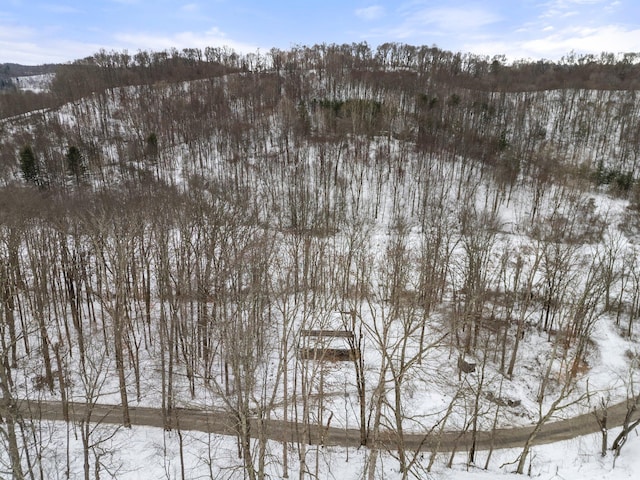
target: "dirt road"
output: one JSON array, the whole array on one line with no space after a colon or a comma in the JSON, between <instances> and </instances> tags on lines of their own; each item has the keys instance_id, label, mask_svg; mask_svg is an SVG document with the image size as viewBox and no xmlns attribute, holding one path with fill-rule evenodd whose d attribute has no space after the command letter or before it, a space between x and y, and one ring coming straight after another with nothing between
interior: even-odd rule
<instances>
[{"instance_id":1,"label":"dirt road","mask_svg":"<svg viewBox=\"0 0 640 480\"><path fill-rule=\"evenodd\" d=\"M300 440L310 443L356 447L360 445L359 431L355 429L309 427L307 432L301 424L270 419L265 425L268 437L274 440L292 442ZM172 424L175 428L229 435L236 435L233 417L226 411L207 411L191 409L177 409L172 416ZM545 444L573 438L582 435L598 432L599 427L593 414L585 414L568 419L546 423L535 439L534 444ZM492 441L495 448L521 447L534 428L533 426L496 429L494 432L479 432L476 445L478 450L489 449ZM21 401L17 407L23 416L43 420L64 420L61 402L49 401ZM130 407L130 418L133 425L164 428L164 424L161 409L145 407ZM122 411L120 406L96 404L92 412L92 422L114 424L122 423ZM450 451L455 448L463 450L471 444L471 434L456 432L445 432L440 440L439 451ZM405 434L405 449L431 449L437 437L421 434ZM622 425L627 409L626 402L608 408L608 428ZM84 417L87 407L82 403L69 403L69 421L79 421ZM380 442L393 449L394 443L392 434L386 433L381 436ZM640 418L640 412L636 411L633 418Z\"/></svg>"}]
</instances>

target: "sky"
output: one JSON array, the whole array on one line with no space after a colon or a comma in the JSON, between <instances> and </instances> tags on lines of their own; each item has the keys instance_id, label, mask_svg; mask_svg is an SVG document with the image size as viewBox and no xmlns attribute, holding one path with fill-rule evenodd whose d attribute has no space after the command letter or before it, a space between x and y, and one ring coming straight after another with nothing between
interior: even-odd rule
<instances>
[{"instance_id":1,"label":"sky","mask_svg":"<svg viewBox=\"0 0 640 480\"><path fill-rule=\"evenodd\" d=\"M437 0L281 0L0 0L0 63L9 62L32 64L68 62L104 50L128 51L176 49L225 45L241 52L266 52L273 47L287 49L297 45L366 42L373 48L387 42L434 46L447 50L473 53L487 56L504 55L510 60L525 59L541 59L558 60L569 53L640 52L640 1L636 0Z\"/></svg>"}]
</instances>

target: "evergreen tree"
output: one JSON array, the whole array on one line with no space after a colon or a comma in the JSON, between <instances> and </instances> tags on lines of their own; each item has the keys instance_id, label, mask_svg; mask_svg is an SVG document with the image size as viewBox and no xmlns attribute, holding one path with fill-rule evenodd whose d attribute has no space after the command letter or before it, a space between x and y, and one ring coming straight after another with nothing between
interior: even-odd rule
<instances>
[{"instance_id":1,"label":"evergreen tree","mask_svg":"<svg viewBox=\"0 0 640 480\"><path fill-rule=\"evenodd\" d=\"M150 160L155 163L158 159L158 139L157 134L153 132L149 134L146 140L146 154L149 159Z\"/></svg>"},{"instance_id":2,"label":"evergreen tree","mask_svg":"<svg viewBox=\"0 0 640 480\"><path fill-rule=\"evenodd\" d=\"M83 157L78 147L74 146L70 146L66 155L67 165L68 170L76 178L76 182L78 185L85 172L85 166Z\"/></svg>"},{"instance_id":3,"label":"evergreen tree","mask_svg":"<svg viewBox=\"0 0 640 480\"><path fill-rule=\"evenodd\" d=\"M36 185L39 185L40 181L40 173L37 159L30 145L26 145L20 152L20 165L23 177L26 182Z\"/></svg>"}]
</instances>

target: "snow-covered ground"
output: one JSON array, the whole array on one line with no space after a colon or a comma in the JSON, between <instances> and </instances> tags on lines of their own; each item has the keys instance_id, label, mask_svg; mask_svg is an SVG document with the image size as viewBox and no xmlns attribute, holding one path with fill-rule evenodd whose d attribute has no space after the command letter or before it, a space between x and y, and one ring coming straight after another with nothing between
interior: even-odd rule
<instances>
[{"instance_id":1,"label":"snow-covered ground","mask_svg":"<svg viewBox=\"0 0 640 480\"><path fill-rule=\"evenodd\" d=\"M39 93L48 91L55 76L56 75L52 73L45 74L16 77L12 79L13 82L19 90L28 91Z\"/></svg>"},{"instance_id":2,"label":"snow-covered ground","mask_svg":"<svg viewBox=\"0 0 640 480\"><path fill-rule=\"evenodd\" d=\"M98 427L93 440L106 439L91 452L117 478L180 478L183 464L186 478L242 478L235 439L189 432L178 433L135 427L130 431L113 427ZM555 339L541 328L541 304L523 306L523 315L532 320L524 333L513 377L508 379L497 368L496 354L488 362L481 391L518 403L498 410L488 399L478 428L490 430L494 411L501 427L524 425L535 421L538 409L536 397L547 364L553 380L561 378L561 361L550 356ZM451 343L442 342L426 352L422 362L413 364L402 390L404 431L424 431L439 422L456 393L464 391L447 420L446 429L467 428L474 388L479 388L479 371L460 379L456 363L458 352ZM409 210L410 199L419 197L410 160L417 166L426 159L409 153L404 159L411 174L389 170L386 177L376 177L373 171L356 162L337 163L335 168L358 193L358 202L349 201L354 213L377 220L366 242L367 253L378 272L393 233L393 222ZM637 338L626 338L616 320L612 312L598 313L590 339L586 369L580 373L576 396L590 392L592 399L558 413L553 419L583 413L603 397L612 403L625 399L635 371L631 363L637 356ZM532 475L541 478L630 478L638 465L629 460L639 457L640 445L634 432L614 470L612 458L599 459L599 437L591 436L555 445L534 448L530 458ZM499 205L499 229L491 246L492 258L487 263L488 274L498 280L502 256L521 254L526 263L537 246L531 227L533 188L525 181L515 189L512 202L499 201L495 185L477 172L469 176L476 181L472 203L480 213L489 212L493 197ZM323 398L311 407L332 419L332 426L352 428L358 423L356 381L352 363L327 364L316 369L294 359L295 340L290 342L289 359L282 359L276 343L268 367L289 361L289 386L293 385L297 375L306 375L312 385L309 398ZM589 219L604 220L610 227L602 242L566 247L576 259L569 273L577 278L568 295L579 294L582 284L578 270L604 251L605 241L615 237L618 224L622 223L627 202L589 191L590 202L570 201L563 186L549 186L537 216L542 217L555 201L560 206L552 213L582 222L576 229L590 228ZM426 336L433 340L446 328L449 313L455 306L454 294L464 285L464 235L458 232L458 203L453 187L468 163L433 161L442 178L430 178L430 186L446 183L452 187L440 200L449 205L455 237L448 238L454 246L444 309L431 311ZM46 115L59 117L60 125L94 125L96 139L105 136L97 127L124 134L138 124L129 105L119 105L117 94L127 95L138 92L134 87L114 90L108 98L104 125L101 121L100 109L87 99ZM360 312L360 321L364 324L367 401L375 396L382 353L387 347L401 351L402 335L391 325L388 345L374 337L389 307L382 290ZM341 449L308 447L317 478L362 478L367 452ZM82 448L76 426L56 425L43 445L45 462L54 462L47 468L63 479L67 455L75 475L82 471ZM452 469L446 468L447 454L441 454L431 473L439 478L495 478L497 472L508 476L519 453L518 449L494 453L488 471L466 469L466 456L460 451ZM186 184L186 178L202 169L217 171L224 155L209 148L214 143L207 143L199 166L184 144L172 148L164 172L177 185ZM158 343L141 350L141 394L136 402L133 385L128 384L131 405L158 407L162 402ZM221 391L207 390L199 377L192 397L184 370L177 366L173 383L177 407L224 407ZM94 358L101 363L99 402L120 404L118 380L112 358ZM34 392L32 379L43 374L41 362L37 357L23 364L17 383L20 396L57 397L58 393ZM291 320L296 330L325 328L340 315L321 306ZM257 158L246 161L256 173L255 190L277 199L285 197L274 185L286 185L267 176L266 163ZM63 359L70 376L69 399L84 400L77 350ZM282 445L269 442L269 471L272 478L284 476ZM312 238L323 246L322 254L339 262L345 240L341 231L330 241ZM382 453L376 478L400 479L395 459ZM405 240L415 261L426 226L411 225ZM316 147L301 148L301 163L308 163L308 184L313 185ZM276 385L264 374L265 386L277 392L273 417L284 416L279 402L286 387ZM118 152L113 144L103 143L104 158L113 161L101 170L116 169ZM379 139L380 149L386 145L390 159L395 159L402 146L394 140ZM292 477L297 476L296 450L288 454ZM543 410L553 401L554 384L543 401ZM385 372L386 389L391 399L392 374ZM415 352L416 338L406 344L409 356ZM23 88L37 91L40 85L25 81ZM623 242L621 248L635 254L632 242ZM153 317L157 318L159 300L154 298ZM272 175L298 175L296 169ZM375 141L369 144L372 159L377 146ZM475 464L483 468L485 459L480 455ZM584 219L582 206L593 206ZM555 122L550 120L546 129L556 131ZM274 325L284 320L273 312ZM127 368L127 381L132 382L133 371ZM286 232L274 237L286 243ZM101 352L99 341L89 352ZM364 187L350 179L364 178ZM373 200L376 189L381 193L378 203ZM265 200L265 219L271 210ZM412 471L428 473L419 466ZM185 306L184 318L191 318ZM267 193L266 185L276 190Z\"/></svg>"},{"instance_id":3,"label":"snow-covered ground","mask_svg":"<svg viewBox=\"0 0 640 480\"><path fill-rule=\"evenodd\" d=\"M160 429L145 427L126 429L102 426L94 431L93 441L99 442L97 450L101 455L101 478L116 478L120 480L193 479L225 478L230 479L244 479L235 438L192 432L166 432ZM633 431L617 460L610 451L604 458L599 455L600 435L596 434L533 448L526 473L535 478L546 480L611 480L636 479L640 468L640 436ZM447 468L448 454L440 454L430 472L426 471L428 460L427 453L418 460L421 478L434 478L450 480L464 480L523 479L514 472L519 449L495 450L490 459L489 468L485 470L486 452L479 452L474 466L466 467L466 452L458 452L451 468ZM70 426L68 433L64 424L51 423L51 435L45 448L42 468L47 479L66 478L66 457L70 458L70 478L81 478L83 470L82 445L77 427ZM368 450L308 446L307 455L310 473L315 474L317 457L317 478L324 479L356 480L364 478ZM269 442L270 455L266 470L270 479L284 478L283 451L282 443ZM397 461L387 452L379 457L376 479L397 480L402 477L397 467ZM299 478L298 450L288 446L288 473L290 478ZM609 431L611 439L618 433L619 429ZM69 437L69 451L64 450ZM91 465L95 461L92 452Z\"/></svg>"}]
</instances>

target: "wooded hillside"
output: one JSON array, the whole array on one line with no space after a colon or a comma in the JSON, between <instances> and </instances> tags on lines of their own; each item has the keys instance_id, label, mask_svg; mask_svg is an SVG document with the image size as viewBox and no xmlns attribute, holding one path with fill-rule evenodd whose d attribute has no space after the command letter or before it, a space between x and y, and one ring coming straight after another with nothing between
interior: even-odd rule
<instances>
[{"instance_id":1,"label":"wooded hillside","mask_svg":"<svg viewBox=\"0 0 640 480\"><path fill-rule=\"evenodd\" d=\"M100 54L59 68L49 93L0 95L0 372L5 470L17 478L48 478L47 467L36 461L52 448L39 440L39 423L18 416L16 402L29 397L117 404L127 428L131 403L160 407L168 429L179 429L175 415L183 405L226 409L238 436L238 470L252 479L265 478L275 457L283 474L293 454L303 477L313 476L320 462L306 438L311 425L342 421L360 429L362 445L368 447L367 476L375 479L379 451L392 451L405 478L430 471L439 452L435 438L448 428L475 433L523 421L539 425L575 403L588 408L586 379L599 354L591 334L604 325L633 342L640 308L640 264L637 253L640 134L636 56L569 57L562 63L516 63L395 44L372 50L365 44L302 47L260 55L241 55L225 49ZM298 442L273 452L265 424L271 418L300 423ZM77 426L85 447L85 479L101 469L94 453L100 444L85 419ZM434 447L426 456L404 448L407 431L423 431ZM521 474L530 448L528 441L516 467ZM466 452L473 464L475 443ZM417 399L440 395L428 404ZM258 418L258 432L248 426Z\"/></svg>"}]
</instances>

